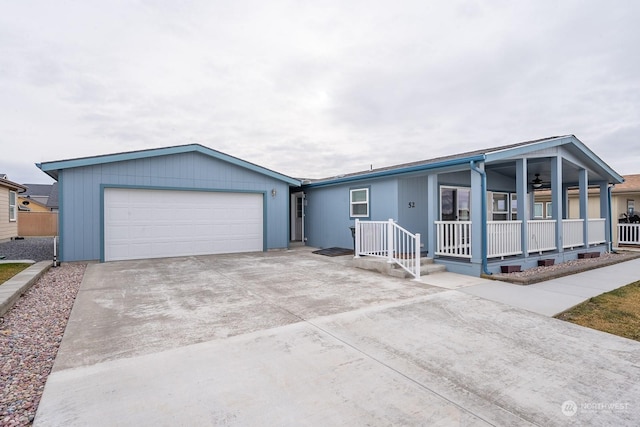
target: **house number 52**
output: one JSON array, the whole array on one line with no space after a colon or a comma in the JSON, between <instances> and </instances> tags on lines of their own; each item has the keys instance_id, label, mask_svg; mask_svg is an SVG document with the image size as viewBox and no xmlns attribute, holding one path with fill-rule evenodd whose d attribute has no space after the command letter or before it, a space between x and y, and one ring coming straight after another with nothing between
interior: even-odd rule
<instances>
[{"instance_id":1,"label":"house number 52","mask_svg":"<svg viewBox=\"0 0 640 427\"><path fill-rule=\"evenodd\" d=\"M408 208L415 208L415 202L411 201L409 202L408 203Z\"/></svg>"}]
</instances>

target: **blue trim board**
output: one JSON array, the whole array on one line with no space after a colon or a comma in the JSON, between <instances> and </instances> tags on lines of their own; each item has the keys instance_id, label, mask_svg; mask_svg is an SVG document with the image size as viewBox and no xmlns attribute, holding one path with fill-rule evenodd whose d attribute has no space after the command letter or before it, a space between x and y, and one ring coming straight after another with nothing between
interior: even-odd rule
<instances>
[{"instance_id":1,"label":"blue trim board","mask_svg":"<svg viewBox=\"0 0 640 427\"><path fill-rule=\"evenodd\" d=\"M145 158L192 152L197 152L224 161L287 183L294 186L300 186L300 181L258 165L240 159L198 144L191 144L187 145L120 153L89 157L49 162L37 163L36 166L55 179L57 179L58 171L68 168L72 168L124 161L141 159Z\"/></svg>"},{"instance_id":2,"label":"blue trim board","mask_svg":"<svg viewBox=\"0 0 640 427\"><path fill-rule=\"evenodd\" d=\"M187 188L179 187L153 186L122 185L114 184L100 184L100 262L105 262L104 246L105 242L104 229L104 198L105 189L111 188L120 189L131 189L169 191L188 191L212 193L235 193L262 194L263 198L263 252L268 252L267 233L268 232L267 191L240 190L220 189Z\"/></svg>"}]
</instances>

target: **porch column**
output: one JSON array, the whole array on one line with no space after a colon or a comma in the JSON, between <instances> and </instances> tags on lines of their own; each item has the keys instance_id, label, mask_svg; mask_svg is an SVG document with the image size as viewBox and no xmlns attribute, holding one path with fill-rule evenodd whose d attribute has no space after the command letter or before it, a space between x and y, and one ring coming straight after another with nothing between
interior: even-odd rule
<instances>
[{"instance_id":1,"label":"porch column","mask_svg":"<svg viewBox=\"0 0 640 427\"><path fill-rule=\"evenodd\" d=\"M588 171L585 169L580 169L579 172L579 199L580 217L583 221L583 233L584 245L587 249L589 247L588 224L589 215L588 214Z\"/></svg>"},{"instance_id":2,"label":"porch column","mask_svg":"<svg viewBox=\"0 0 640 427\"><path fill-rule=\"evenodd\" d=\"M438 174L429 174L427 177L427 200L429 201L427 204L427 230L428 230L425 243L427 247L429 257L435 258L436 244L436 233L437 231L435 221L439 220L438 212L439 212L440 197L438 189Z\"/></svg>"},{"instance_id":3,"label":"porch column","mask_svg":"<svg viewBox=\"0 0 640 427\"><path fill-rule=\"evenodd\" d=\"M610 201L608 195L609 188L608 182L604 181L599 182L600 200L600 218L605 218L605 240L607 244L608 250L612 250L613 241L614 237L612 235L612 228L611 207L609 203Z\"/></svg>"},{"instance_id":4,"label":"porch column","mask_svg":"<svg viewBox=\"0 0 640 427\"><path fill-rule=\"evenodd\" d=\"M552 158L551 159L551 187L552 209L552 218L556 220L555 227L556 248L558 252L563 252L563 225L562 220L563 216L562 211L562 181L563 177L562 168L562 156L557 156Z\"/></svg>"},{"instance_id":5,"label":"porch column","mask_svg":"<svg viewBox=\"0 0 640 427\"><path fill-rule=\"evenodd\" d=\"M471 233L471 262L477 264L482 264L482 256L483 252L482 243L482 236L483 230L488 226L483 221L483 202L482 204L483 197L486 201L486 192L482 192L482 175L470 169L471 185L470 205ZM480 162L476 165L478 169L484 170L485 167L484 162Z\"/></svg>"},{"instance_id":6,"label":"porch column","mask_svg":"<svg viewBox=\"0 0 640 427\"><path fill-rule=\"evenodd\" d=\"M564 184L563 183L562 190L562 197L563 203L562 207L563 217L565 219L569 219L570 217L569 206L570 206L569 199L569 189L568 185Z\"/></svg>"},{"instance_id":7,"label":"porch column","mask_svg":"<svg viewBox=\"0 0 640 427\"><path fill-rule=\"evenodd\" d=\"M528 173L528 166L526 158L516 159L516 184L517 206L517 220L522 221L521 230L521 247L524 257L528 257L528 219L531 215L528 211L527 205ZM510 208L509 206L509 215L511 215Z\"/></svg>"}]
</instances>

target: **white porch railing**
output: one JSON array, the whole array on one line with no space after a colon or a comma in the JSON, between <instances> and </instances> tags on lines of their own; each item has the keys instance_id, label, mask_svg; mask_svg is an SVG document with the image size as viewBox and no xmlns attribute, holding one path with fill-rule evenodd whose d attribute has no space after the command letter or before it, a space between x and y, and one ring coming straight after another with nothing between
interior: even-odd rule
<instances>
[{"instance_id":1,"label":"white porch railing","mask_svg":"<svg viewBox=\"0 0 640 427\"><path fill-rule=\"evenodd\" d=\"M521 234L522 226L522 221L489 221L487 224L487 257L490 258L522 254Z\"/></svg>"},{"instance_id":2,"label":"white porch railing","mask_svg":"<svg viewBox=\"0 0 640 427\"><path fill-rule=\"evenodd\" d=\"M583 219L565 219L562 221L563 229L563 248L570 248L572 249L584 245L583 227L584 221Z\"/></svg>"},{"instance_id":3,"label":"white porch railing","mask_svg":"<svg viewBox=\"0 0 640 427\"><path fill-rule=\"evenodd\" d=\"M542 253L543 251L554 250L556 249L555 234L555 230L556 220L531 220L527 222L528 230L528 252L537 252Z\"/></svg>"},{"instance_id":4,"label":"white porch railing","mask_svg":"<svg viewBox=\"0 0 640 427\"><path fill-rule=\"evenodd\" d=\"M640 224L624 223L619 223L617 228L618 232L618 244L640 245Z\"/></svg>"},{"instance_id":5,"label":"white porch railing","mask_svg":"<svg viewBox=\"0 0 640 427\"><path fill-rule=\"evenodd\" d=\"M389 263L395 263L412 275L416 280L420 279L421 255L420 233L413 234L398 225L391 218L387 221L361 221L356 218L355 223L356 236L355 237L355 256L358 257L364 255L387 258Z\"/></svg>"},{"instance_id":6,"label":"white porch railing","mask_svg":"<svg viewBox=\"0 0 640 427\"><path fill-rule=\"evenodd\" d=\"M604 243L606 240L605 234L606 220L605 218L599 218L595 219L588 219L588 240L590 245Z\"/></svg>"},{"instance_id":7,"label":"white porch railing","mask_svg":"<svg viewBox=\"0 0 640 427\"><path fill-rule=\"evenodd\" d=\"M465 258L471 258L471 221L435 221L436 227L437 238L435 254L438 255Z\"/></svg>"}]
</instances>

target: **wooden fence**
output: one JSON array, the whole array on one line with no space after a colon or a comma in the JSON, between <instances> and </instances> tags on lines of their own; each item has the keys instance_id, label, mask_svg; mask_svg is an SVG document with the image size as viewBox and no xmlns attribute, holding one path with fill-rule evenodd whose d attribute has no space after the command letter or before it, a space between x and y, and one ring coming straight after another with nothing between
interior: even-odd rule
<instances>
[{"instance_id":1,"label":"wooden fence","mask_svg":"<svg viewBox=\"0 0 640 427\"><path fill-rule=\"evenodd\" d=\"M58 212L28 212L20 211L18 214L18 235L23 237L44 236L58 236Z\"/></svg>"}]
</instances>

